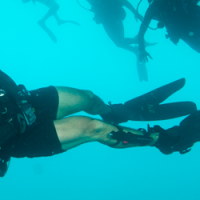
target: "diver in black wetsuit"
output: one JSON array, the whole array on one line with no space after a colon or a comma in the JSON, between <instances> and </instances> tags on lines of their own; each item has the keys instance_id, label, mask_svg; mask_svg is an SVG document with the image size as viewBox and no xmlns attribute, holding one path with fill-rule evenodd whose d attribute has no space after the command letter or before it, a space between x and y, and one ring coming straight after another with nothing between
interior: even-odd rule
<instances>
[{"instance_id":1,"label":"diver in black wetsuit","mask_svg":"<svg viewBox=\"0 0 200 200\"><path fill-rule=\"evenodd\" d=\"M137 58L137 65L140 81L148 81L148 78L145 63L141 63L139 60L138 41L137 36L136 36L132 38L125 38L124 33L124 29L123 20L124 20L126 16L126 11L122 8L124 7L128 8L134 15L136 20L140 19L142 22L143 18L143 17L137 13L137 12L131 3L130 3L126 0L86 0L92 5L91 10L94 14L94 21L98 24L102 24L104 29L109 37L115 44L117 46L124 49L129 51L135 54ZM130 45L135 44L135 47ZM149 45L151 44L147 44L147 46Z\"/></svg>"},{"instance_id":2,"label":"diver in black wetsuit","mask_svg":"<svg viewBox=\"0 0 200 200\"><path fill-rule=\"evenodd\" d=\"M13 80L0 70L0 168L0 177L4 176L8 169L11 157L21 158L26 157L30 158L51 156L62 153L85 143L96 141L108 146L115 148L127 148L141 146L153 146L157 148L164 154L169 154L179 150L182 153L188 152L190 147L200 139L200 111L196 112L196 105L192 102L178 102L163 104L164 100L184 86L185 80L181 79L161 87L141 96L128 101L123 104L117 104L107 105L97 96L89 90L83 90L67 87L56 87L52 86L28 92L25 87L17 86ZM141 121L160 120L165 120L187 115L191 114L178 126L165 130L158 126L152 127L148 127L148 130L127 128L117 124L131 120ZM100 115L104 121L86 116L69 116L80 111L83 111L91 115Z\"/></svg>"},{"instance_id":3,"label":"diver in black wetsuit","mask_svg":"<svg viewBox=\"0 0 200 200\"><path fill-rule=\"evenodd\" d=\"M150 4L145 14L143 22L142 22L138 36L140 55L140 60L148 61L148 57L152 58L150 54L145 50L144 40L144 36L150 24L151 20L155 20L159 21L157 28L166 27L167 33L166 38L169 38L174 44L178 43L180 39L186 43L192 48L200 54L200 7L197 6L198 0L149 0Z\"/></svg>"}]
</instances>

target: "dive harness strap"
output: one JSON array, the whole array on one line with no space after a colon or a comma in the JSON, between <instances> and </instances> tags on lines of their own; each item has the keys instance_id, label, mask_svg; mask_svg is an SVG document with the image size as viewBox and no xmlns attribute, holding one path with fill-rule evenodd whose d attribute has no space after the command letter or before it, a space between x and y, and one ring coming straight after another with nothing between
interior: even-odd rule
<instances>
[{"instance_id":1,"label":"dive harness strap","mask_svg":"<svg viewBox=\"0 0 200 200\"><path fill-rule=\"evenodd\" d=\"M121 126L116 126L118 130L116 133L116 131L112 131L109 135L111 138L117 140L117 143L110 145L110 147L114 147L121 143L121 141L123 145L134 144L139 144L141 146L145 146L152 142L153 140L153 138L151 137L149 137L149 130L148 132L144 129L137 129L144 135L139 135L129 132L124 132ZM149 129L149 126L148 127Z\"/></svg>"}]
</instances>

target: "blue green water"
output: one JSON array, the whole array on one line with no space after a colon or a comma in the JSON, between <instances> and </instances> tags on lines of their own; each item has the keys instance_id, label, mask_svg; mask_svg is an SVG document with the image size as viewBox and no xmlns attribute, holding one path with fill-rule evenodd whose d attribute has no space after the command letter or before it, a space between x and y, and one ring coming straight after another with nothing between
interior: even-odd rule
<instances>
[{"instance_id":1,"label":"blue green water","mask_svg":"<svg viewBox=\"0 0 200 200\"><path fill-rule=\"evenodd\" d=\"M24 4L20 1L1 1L0 60L1 69L15 80L17 84L24 83L29 90L51 85L72 87L91 90L106 102L119 103L140 95L165 84L183 77L186 77L186 84L184 88L169 98L166 102L179 101L194 101L199 109L199 54L194 51L181 41L175 46L165 38L165 30L154 31L149 30L146 35L146 39L151 42L159 42L157 45L148 49L154 59L147 64L149 78L149 82L139 82L136 67L136 59L134 55L115 46L105 33L101 25L96 25L92 19L93 14L83 9L73 0L57 0L60 6L59 15L64 19L78 21L82 26L67 24L58 27L54 19L50 18L47 23L48 27L54 32L59 42L55 45L38 25L37 21L42 18L47 11L46 7L38 3L34 7L33 3ZM53 200L57 199L76 200L106 200L111 199L152 200L199 200L199 188L200 170L199 153L200 149L198 143L194 146L191 152L185 155L177 153L167 156L160 153L156 148L150 147L119 150L109 148L98 143L87 143L60 155L47 158L27 159L12 159L8 173L0 182L1 200L19 199L24 200ZM137 34L140 23L136 23L132 14L127 10L127 17L124 22L126 36L132 37ZM158 124L165 128L177 125L183 118L158 122L151 122L150 126ZM149 122L130 122L122 125L134 128L146 128ZM148 6L145 1L140 8L142 14ZM129 0L133 5L137 6L137 1ZM83 5L88 6L84 0L79 0Z\"/></svg>"}]
</instances>

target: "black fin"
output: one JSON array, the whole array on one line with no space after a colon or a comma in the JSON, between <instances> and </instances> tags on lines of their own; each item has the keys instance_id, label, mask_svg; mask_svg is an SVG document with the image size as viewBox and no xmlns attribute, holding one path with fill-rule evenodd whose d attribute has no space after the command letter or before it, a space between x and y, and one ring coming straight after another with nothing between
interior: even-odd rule
<instances>
[{"instance_id":1,"label":"black fin","mask_svg":"<svg viewBox=\"0 0 200 200\"><path fill-rule=\"evenodd\" d=\"M129 120L138 121L150 121L163 120L175 118L187 115L193 113L197 111L196 104L192 102L180 102L164 104L158 105L161 103L174 93L179 90L183 87L185 83L185 79L183 78L168 84L161 87L129 101L125 102L124 106L129 110L130 110L134 111L128 116Z\"/></svg>"},{"instance_id":2,"label":"black fin","mask_svg":"<svg viewBox=\"0 0 200 200\"><path fill-rule=\"evenodd\" d=\"M143 62L142 64L137 64L137 69L140 82L144 81L148 82L148 75L146 66Z\"/></svg>"},{"instance_id":3,"label":"black fin","mask_svg":"<svg viewBox=\"0 0 200 200\"><path fill-rule=\"evenodd\" d=\"M178 151L182 154L189 152L194 144L195 143L200 141L200 111L198 111L194 113L185 118L180 124L179 126L175 126L166 130L165 130L158 126L154 126L153 130L155 131L153 132L159 132L160 134L159 138L155 145L162 153L166 154L170 154Z\"/></svg>"}]
</instances>

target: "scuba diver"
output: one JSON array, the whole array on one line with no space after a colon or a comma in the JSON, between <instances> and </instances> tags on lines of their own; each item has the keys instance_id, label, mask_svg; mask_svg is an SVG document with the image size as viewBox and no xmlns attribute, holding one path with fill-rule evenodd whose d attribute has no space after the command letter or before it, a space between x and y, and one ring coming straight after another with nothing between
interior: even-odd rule
<instances>
[{"instance_id":1,"label":"scuba diver","mask_svg":"<svg viewBox=\"0 0 200 200\"><path fill-rule=\"evenodd\" d=\"M123 104L113 104L107 105L97 96L89 90L82 90L66 87L56 87L52 86L31 91L27 91L23 85L17 86L11 78L0 70L0 107L1 111L0 120L0 177L4 176L8 169L11 157L20 158L27 157L31 158L38 157L52 156L76 147L84 143L96 141L113 148L124 148L140 146L154 146L160 150L163 154L169 154L178 151L185 154L193 144L199 140L200 122L200 113L193 102L180 102L163 104L162 102L174 93L183 87L185 83L185 79L181 79L161 87L141 96L128 101ZM180 126L176 126L169 129L165 130L158 126L152 127L147 130L141 129L136 130L117 125L128 120L141 121L165 120L187 115L192 114L181 122ZM90 115L100 115L103 121L88 117L82 116L68 116L83 110Z\"/></svg>"},{"instance_id":2,"label":"scuba diver","mask_svg":"<svg viewBox=\"0 0 200 200\"><path fill-rule=\"evenodd\" d=\"M197 4L200 0L147 0L150 4L145 14L144 19L140 27L138 38L140 54L140 61L148 62L149 57L152 59L151 55L145 50L144 36L146 32L149 27L151 20L155 20L158 21L157 28L162 28L166 27L167 33L166 38L169 38L174 44L178 44L179 40L181 39L197 52L200 53L200 8Z\"/></svg>"},{"instance_id":3,"label":"scuba diver","mask_svg":"<svg viewBox=\"0 0 200 200\"><path fill-rule=\"evenodd\" d=\"M66 23L72 23L76 25L80 25L80 24L74 21L67 20L63 20L58 16L57 12L59 9L60 8L56 0L22 0L23 3L27 3L31 1L32 1L35 6L35 2L39 2L43 4L49 8L49 9L47 13L42 19L38 21L38 25L45 31L54 43L57 43L57 39L53 32L46 26L45 22L52 16L56 19L57 23L59 26Z\"/></svg>"},{"instance_id":4,"label":"scuba diver","mask_svg":"<svg viewBox=\"0 0 200 200\"><path fill-rule=\"evenodd\" d=\"M137 59L137 68L139 76L140 81L148 81L148 78L147 71L145 63L140 62L139 59L138 41L137 36L136 36L132 38L126 38L124 35L124 28L123 21L126 17L126 13L123 7L124 7L128 8L134 15L137 22L138 18L139 20L143 20L142 16L138 14L134 7L126 0L87 0L91 6L91 7L90 11L94 13L94 21L98 24L102 24L103 27L109 38L113 41L116 46L122 48L131 52L135 54ZM146 43L146 46L151 46L155 44L150 44ZM135 47L130 45L135 44Z\"/></svg>"}]
</instances>

